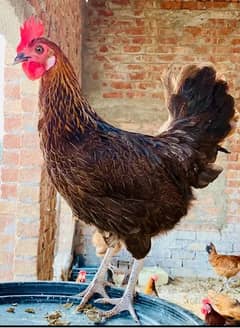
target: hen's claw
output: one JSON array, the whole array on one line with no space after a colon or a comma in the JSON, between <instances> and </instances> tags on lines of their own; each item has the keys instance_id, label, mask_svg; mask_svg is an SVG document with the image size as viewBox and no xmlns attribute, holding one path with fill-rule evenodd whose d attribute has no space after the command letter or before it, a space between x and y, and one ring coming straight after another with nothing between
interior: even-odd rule
<instances>
[{"instance_id":1,"label":"hen's claw","mask_svg":"<svg viewBox=\"0 0 240 328\"><path fill-rule=\"evenodd\" d=\"M108 295L105 290L105 286L108 284L100 280L93 280L86 289L82 292L77 295L83 298L82 299L80 305L77 307L80 309L86 305L89 299L96 293L97 293L104 297L104 298L108 298Z\"/></svg>"},{"instance_id":2,"label":"hen's claw","mask_svg":"<svg viewBox=\"0 0 240 328\"><path fill-rule=\"evenodd\" d=\"M97 293L104 297L104 298L108 298L108 296L105 290L105 286L109 284L105 280L105 275L107 271L107 269L109 265L114 252L114 248L110 247L107 251L101 264L96 275L92 281L86 289L82 292L76 295L77 296L83 297L77 309L82 309L93 295L93 294Z\"/></svg>"},{"instance_id":3,"label":"hen's claw","mask_svg":"<svg viewBox=\"0 0 240 328\"><path fill-rule=\"evenodd\" d=\"M99 311L99 316L106 319L118 314L123 311L129 311L130 314L135 322L140 326L140 322L138 317L133 306L133 302L130 296L126 295L121 298L111 298L113 299L108 298L104 298L96 300L94 303L107 304L111 304L115 305L111 310L105 311Z\"/></svg>"},{"instance_id":4,"label":"hen's claw","mask_svg":"<svg viewBox=\"0 0 240 328\"><path fill-rule=\"evenodd\" d=\"M131 273L129 279L127 287L124 292L123 296L120 298L105 298L96 300L95 303L102 303L104 304L109 303L115 305L111 310L105 311L100 311L99 313L100 317L105 318L109 318L123 311L128 311L131 315L135 322L140 326L140 322L137 316L133 306L133 302L135 293L135 287L138 277L138 275L143 265L143 260L134 260L134 261Z\"/></svg>"},{"instance_id":5,"label":"hen's claw","mask_svg":"<svg viewBox=\"0 0 240 328\"><path fill-rule=\"evenodd\" d=\"M101 298L94 301L94 303L105 304L111 304L115 305L120 302L118 301L121 299L117 298L112 298L112 299L108 297L103 297L105 298Z\"/></svg>"}]
</instances>

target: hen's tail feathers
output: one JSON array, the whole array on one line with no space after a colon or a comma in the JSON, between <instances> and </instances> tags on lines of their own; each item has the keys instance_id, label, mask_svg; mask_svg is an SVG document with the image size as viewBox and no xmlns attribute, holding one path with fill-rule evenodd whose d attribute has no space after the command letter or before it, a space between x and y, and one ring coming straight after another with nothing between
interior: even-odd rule
<instances>
[{"instance_id":1,"label":"hen's tail feathers","mask_svg":"<svg viewBox=\"0 0 240 328\"><path fill-rule=\"evenodd\" d=\"M225 81L216 78L216 70L208 65L201 68L195 65L189 65L182 70L177 80L172 83L169 81L164 85L169 88L167 94L173 94L168 97L168 105L170 120L168 131L172 130L176 134L184 136L189 139L192 146L196 151L197 156L198 168L195 168L196 173L191 183L193 187L200 188L205 187L217 177L221 173L222 168L214 164L218 151L229 152L219 145L229 135L233 132L237 119L234 108L234 99L228 92L228 86Z\"/></svg>"}]
</instances>

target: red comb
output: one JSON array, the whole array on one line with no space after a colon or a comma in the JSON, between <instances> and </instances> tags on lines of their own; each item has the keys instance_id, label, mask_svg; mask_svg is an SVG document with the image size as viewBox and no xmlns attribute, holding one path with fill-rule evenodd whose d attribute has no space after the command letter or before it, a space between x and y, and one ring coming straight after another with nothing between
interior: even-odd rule
<instances>
[{"instance_id":1,"label":"red comb","mask_svg":"<svg viewBox=\"0 0 240 328\"><path fill-rule=\"evenodd\" d=\"M41 20L38 19L33 16L31 16L24 22L25 23L21 26L20 31L21 40L17 47L17 52L21 52L32 40L40 37L43 36L44 32L44 26Z\"/></svg>"},{"instance_id":2,"label":"red comb","mask_svg":"<svg viewBox=\"0 0 240 328\"><path fill-rule=\"evenodd\" d=\"M155 281L159 280L158 279L158 275L157 274L153 274L152 276L151 274L151 279L153 279Z\"/></svg>"}]
</instances>

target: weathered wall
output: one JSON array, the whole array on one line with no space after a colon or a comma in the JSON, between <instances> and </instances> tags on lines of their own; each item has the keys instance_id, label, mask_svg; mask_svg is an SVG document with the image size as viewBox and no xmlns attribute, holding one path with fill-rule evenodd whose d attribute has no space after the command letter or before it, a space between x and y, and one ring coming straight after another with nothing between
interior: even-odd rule
<instances>
[{"instance_id":1,"label":"weathered wall","mask_svg":"<svg viewBox=\"0 0 240 328\"><path fill-rule=\"evenodd\" d=\"M15 55L15 49L19 39L19 30L20 24L25 14L29 16L32 12L31 7L24 1L13 4L13 1L7 1L5 0L0 2L0 32L4 37L6 41L4 73L4 92L3 115L4 126L3 135L0 168L0 242L1 246L0 259L0 280L23 279L36 279L36 264L39 226L39 206L38 201L41 157L37 135L37 124L38 114L37 104L38 82L29 82L22 73L21 66L12 66Z\"/></svg>"},{"instance_id":2,"label":"weathered wall","mask_svg":"<svg viewBox=\"0 0 240 328\"><path fill-rule=\"evenodd\" d=\"M64 201L60 198L61 206L61 211L56 214L56 192L50 181L44 166L43 166L41 174L40 207L40 227L38 249L38 261L37 265L38 279L60 279L61 273L61 264L65 267L69 264L72 245L74 222L71 218L68 207ZM81 35L82 31L82 17L81 13L82 9L82 1L74 1L60 0L56 1L46 0L29 0L39 17L44 21L46 28L46 36L58 44L65 53L73 65L81 82L81 49L82 39ZM59 261L54 260L54 254L58 254ZM54 266L58 272L54 273ZM69 234L65 234L68 230Z\"/></svg>"},{"instance_id":3,"label":"weathered wall","mask_svg":"<svg viewBox=\"0 0 240 328\"><path fill-rule=\"evenodd\" d=\"M188 63L210 62L215 65L218 71L229 81L231 93L235 96L238 108L240 84L239 78L240 28L240 5L238 1L202 1L128 0L92 0L87 3L83 51L84 56L83 89L93 106L104 118L120 127L130 130L148 133L156 133L167 114L164 106L161 79L162 72L173 63L176 69ZM207 262L206 243L213 241L221 252L240 253L239 235L240 231L239 216L240 212L239 201L240 172L239 155L240 147L238 134L240 129L225 145L232 151L230 155L219 155L219 162L226 170L214 183L204 190L196 191L197 200L186 218L170 234L154 239L154 246L145 263L160 265L170 273L175 275L189 275L208 276L214 274ZM98 259L94 256L94 248L86 246L90 239L90 228L83 228L82 233L86 242L83 250L87 263L92 264ZM122 256L127 256L125 251Z\"/></svg>"},{"instance_id":4,"label":"weathered wall","mask_svg":"<svg viewBox=\"0 0 240 328\"><path fill-rule=\"evenodd\" d=\"M49 279L53 278L53 272L54 254L60 252L65 245L66 253L70 254L73 230L64 236L70 225L75 226L65 202L61 201L61 212L56 218L56 194L49 180L43 165L42 157L39 147L39 140L37 128L38 116L38 82L29 81L22 72L21 65L12 66L12 62L16 54L15 48L19 41L19 29L24 20L33 13L42 18L46 27L46 33L50 38L61 46L73 64L81 81L81 11L82 1L70 1L60 0L56 1L42 0L2 0L0 4L0 33L6 38L6 48L4 74L4 100L3 115L4 123L3 138L0 142L0 242L2 246L0 254L0 280L10 280ZM55 244L57 239L60 244Z\"/></svg>"}]
</instances>

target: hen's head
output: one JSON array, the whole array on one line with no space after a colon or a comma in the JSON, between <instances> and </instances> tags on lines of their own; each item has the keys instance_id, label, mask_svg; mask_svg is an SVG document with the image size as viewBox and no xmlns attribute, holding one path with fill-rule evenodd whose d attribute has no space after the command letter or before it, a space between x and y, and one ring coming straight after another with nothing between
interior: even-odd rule
<instances>
[{"instance_id":1,"label":"hen's head","mask_svg":"<svg viewBox=\"0 0 240 328\"><path fill-rule=\"evenodd\" d=\"M211 242L210 244L206 246L206 250L208 254L211 254L212 252L215 253L216 251L216 249L213 243Z\"/></svg>"},{"instance_id":2,"label":"hen's head","mask_svg":"<svg viewBox=\"0 0 240 328\"><path fill-rule=\"evenodd\" d=\"M205 316L210 313L211 313L212 309L211 303L209 299L207 298L206 298L202 300L202 306L201 311L204 316Z\"/></svg>"},{"instance_id":3,"label":"hen's head","mask_svg":"<svg viewBox=\"0 0 240 328\"><path fill-rule=\"evenodd\" d=\"M42 22L38 19L32 16L25 21L20 29L20 35L21 39L17 47L17 55L14 62L15 64L22 63L23 70L29 79L33 80L37 79L41 77L56 64L56 54L51 42L44 38L43 39L44 31L44 26Z\"/></svg>"},{"instance_id":4,"label":"hen's head","mask_svg":"<svg viewBox=\"0 0 240 328\"><path fill-rule=\"evenodd\" d=\"M158 278L158 275L154 274L152 275L151 275L150 279L155 282L157 282Z\"/></svg>"}]
</instances>

